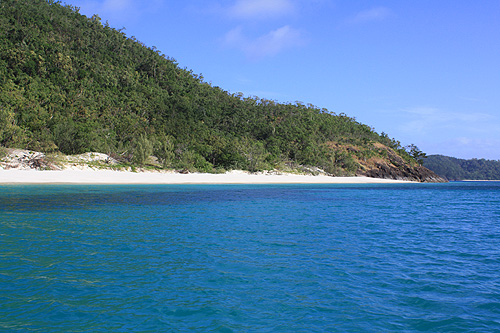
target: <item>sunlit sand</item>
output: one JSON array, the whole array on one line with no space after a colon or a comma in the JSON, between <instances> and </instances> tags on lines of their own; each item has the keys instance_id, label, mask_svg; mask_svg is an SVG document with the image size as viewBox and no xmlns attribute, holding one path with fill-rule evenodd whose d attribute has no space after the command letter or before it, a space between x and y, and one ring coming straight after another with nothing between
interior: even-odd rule
<instances>
[{"instance_id":1,"label":"sunlit sand","mask_svg":"<svg viewBox=\"0 0 500 333\"><path fill-rule=\"evenodd\" d=\"M242 171L233 171L223 174L215 174L193 173L184 174L173 172L156 172L144 171L140 172L88 169L78 170L45 171L12 169L6 170L0 169L0 183L5 184L126 184L294 184L334 184L405 183L406 181L361 177L333 177L322 175L315 176L311 175L283 174L254 174Z\"/></svg>"}]
</instances>

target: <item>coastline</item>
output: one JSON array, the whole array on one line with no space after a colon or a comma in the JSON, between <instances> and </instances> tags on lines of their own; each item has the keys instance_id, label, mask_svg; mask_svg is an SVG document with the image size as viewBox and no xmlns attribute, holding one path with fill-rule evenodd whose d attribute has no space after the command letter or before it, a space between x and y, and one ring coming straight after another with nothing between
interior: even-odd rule
<instances>
[{"instance_id":1,"label":"coastline","mask_svg":"<svg viewBox=\"0 0 500 333\"><path fill-rule=\"evenodd\" d=\"M479 180L469 179L466 179L462 180L456 180L454 181L461 182L499 182L500 180L500 179L494 180Z\"/></svg>"},{"instance_id":2,"label":"coastline","mask_svg":"<svg viewBox=\"0 0 500 333\"><path fill-rule=\"evenodd\" d=\"M110 184L223 184L346 184L413 183L409 181L364 177L333 177L322 175L274 174L266 174L262 173L254 174L243 171L233 171L222 174L191 173L185 174L174 172L159 172L145 171L135 172L104 169L97 170L89 168L83 169L47 170L48 171L13 169L0 169L0 185L21 184Z\"/></svg>"}]
</instances>

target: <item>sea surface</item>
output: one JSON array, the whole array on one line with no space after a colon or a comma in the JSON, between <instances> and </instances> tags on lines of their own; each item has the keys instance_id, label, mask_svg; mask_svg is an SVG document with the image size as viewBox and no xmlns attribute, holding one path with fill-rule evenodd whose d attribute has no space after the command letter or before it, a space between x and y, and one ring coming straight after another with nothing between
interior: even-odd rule
<instances>
[{"instance_id":1,"label":"sea surface","mask_svg":"<svg viewBox=\"0 0 500 333\"><path fill-rule=\"evenodd\" d=\"M457 182L445 184L309 185L226 185L90 186L30 185L0 186L0 332L421 332L500 332L500 182Z\"/></svg>"}]
</instances>

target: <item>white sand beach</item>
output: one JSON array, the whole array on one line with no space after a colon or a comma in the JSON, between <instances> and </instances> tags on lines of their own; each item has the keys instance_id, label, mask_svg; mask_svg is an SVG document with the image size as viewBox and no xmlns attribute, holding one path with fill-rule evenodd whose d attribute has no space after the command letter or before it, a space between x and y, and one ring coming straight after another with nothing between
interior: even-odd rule
<instances>
[{"instance_id":1,"label":"white sand beach","mask_svg":"<svg viewBox=\"0 0 500 333\"><path fill-rule=\"evenodd\" d=\"M382 183L409 183L404 181L363 177L332 177L321 175L316 176L310 175L284 174L253 174L242 171L233 171L223 174L214 174L192 173L184 174L173 172L157 172L143 171L139 172L87 169L70 169L54 171L46 171L14 169L0 169L0 184L295 184L359 184Z\"/></svg>"},{"instance_id":2,"label":"white sand beach","mask_svg":"<svg viewBox=\"0 0 500 333\"><path fill-rule=\"evenodd\" d=\"M336 184L405 183L409 181L372 178L366 177L332 177L324 175L305 175L274 172L252 173L245 171L232 171L222 174L192 173L181 173L173 171L150 171L141 169L137 172L112 169L111 166L116 164L115 160L105 154L94 152L71 156L63 156L59 158L59 164L51 165L45 165L55 170L39 170L33 166L37 164L43 165L45 155L39 152L17 149L8 149L8 153L0 162L0 184L295 184ZM88 165L91 163L101 164L101 168Z\"/></svg>"}]
</instances>

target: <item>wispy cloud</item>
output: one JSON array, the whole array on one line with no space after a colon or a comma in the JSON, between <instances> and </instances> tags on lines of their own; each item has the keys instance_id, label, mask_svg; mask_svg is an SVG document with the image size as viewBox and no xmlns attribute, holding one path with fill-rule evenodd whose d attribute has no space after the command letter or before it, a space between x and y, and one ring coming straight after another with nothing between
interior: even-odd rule
<instances>
[{"instance_id":1,"label":"wispy cloud","mask_svg":"<svg viewBox=\"0 0 500 333\"><path fill-rule=\"evenodd\" d=\"M441 142L434 142L428 145L432 149L432 153L437 153L464 159L479 158L483 158L493 160L500 160L500 157L498 148L500 145L500 140L495 138L481 138L460 136Z\"/></svg>"},{"instance_id":2,"label":"wispy cloud","mask_svg":"<svg viewBox=\"0 0 500 333\"><path fill-rule=\"evenodd\" d=\"M500 131L500 117L494 114L483 112L466 111L456 112L430 106L417 106L388 111L384 118L389 122L395 124L392 135L400 139L404 144L415 143L428 154L441 154L463 158L480 157L498 159L500 142L497 135Z\"/></svg>"},{"instance_id":3,"label":"wispy cloud","mask_svg":"<svg viewBox=\"0 0 500 333\"><path fill-rule=\"evenodd\" d=\"M283 16L293 13L295 10L295 4L290 0L237 0L235 4L228 8L227 11L230 17L238 19L265 19Z\"/></svg>"},{"instance_id":4,"label":"wispy cloud","mask_svg":"<svg viewBox=\"0 0 500 333\"><path fill-rule=\"evenodd\" d=\"M406 113L417 117L430 123L457 123L462 122L471 124L481 122L485 122L493 120L497 117L488 113L474 112L464 113L443 111L437 108L429 107L412 107L401 110Z\"/></svg>"},{"instance_id":5,"label":"wispy cloud","mask_svg":"<svg viewBox=\"0 0 500 333\"><path fill-rule=\"evenodd\" d=\"M489 123L497 123L497 117L491 114L476 112L463 113L455 112L450 112L431 107L413 107L401 110L400 115L408 120L402 124L402 129L406 131L418 133L423 133L430 130L435 130L441 128L446 128L467 129L467 131L482 131L487 127Z\"/></svg>"},{"instance_id":6,"label":"wispy cloud","mask_svg":"<svg viewBox=\"0 0 500 333\"><path fill-rule=\"evenodd\" d=\"M239 49L245 53L249 59L256 60L268 56L273 56L287 49L298 46L303 45L305 42L301 32L287 25L254 39L249 38L244 35L242 27L235 28L227 33L224 39L226 45Z\"/></svg>"},{"instance_id":7,"label":"wispy cloud","mask_svg":"<svg viewBox=\"0 0 500 333\"><path fill-rule=\"evenodd\" d=\"M374 21L380 21L386 19L392 15L392 11L385 7L377 7L371 9L360 12L351 17L347 19L347 23L352 25L361 24Z\"/></svg>"}]
</instances>

